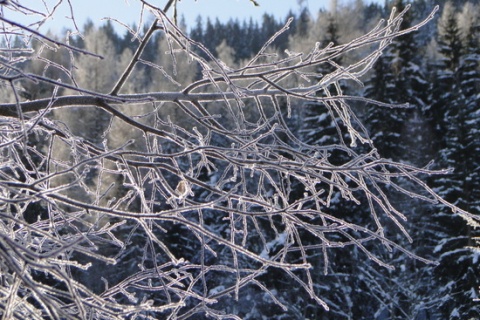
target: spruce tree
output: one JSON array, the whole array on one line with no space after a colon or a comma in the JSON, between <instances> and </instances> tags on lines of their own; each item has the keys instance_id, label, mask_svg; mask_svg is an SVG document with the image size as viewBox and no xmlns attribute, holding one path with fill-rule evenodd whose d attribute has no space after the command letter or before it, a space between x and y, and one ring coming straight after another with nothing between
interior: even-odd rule
<instances>
[{"instance_id":1,"label":"spruce tree","mask_svg":"<svg viewBox=\"0 0 480 320\"><path fill-rule=\"evenodd\" d=\"M423 73L422 57L418 48L418 34L414 33L400 37L386 48L374 67L370 79L366 81L365 96L391 105L391 107L367 106L365 113L365 121L374 145L380 156L424 166L433 157L429 147L425 148L432 136L425 115L427 84L426 77ZM375 270L367 265L363 270L362 285L374 295L389 303L382 304L372 303L370 307L374 309L377 317L392 319L413 319L425 313L426 305L430 305L431 297L427 294L430 290L431 271L429 265L406 260L402 253L393 251L377 253L397 267L396 270L385 269ZM414 226L410 230L410 236L414 239L424 239L415 245L410 244L406 239L396 236L395 240L422 256L428 256L435 243L425 239L431 239L433 231L427 217L426 210L420 210L418 204L410 198L398 195L392 186L385 192L395 201L394 205L408 214L409 225ZM397 185L408 190L413 190L412 182L405 180L394 180ZM392 236L397 234L398 228L392 224L385 228L386 234ZM410 27L414 18L410 15L405 15L402 28ZM390 4L400 12L404 9L406 4L401 0ZM409 108L395 108L396 105L408 103Z\"/></svg>"},{"instance_id":2,"label":"spruce tree","mask_svg":"<svg viewBox=\"0 0 480 320\"><path fill-rule=\"evenodd\" d=\"M462 39L462 31L459 25L459 18L457 10L451 3L447 3L439 21L438 40L441 59L438 63L437 80L435 84L438 88L431 105L439 116L436 118L440 150L439 164L443 167L456 168L451 173L435 180L434 184L440 195L463 209L473 211L478 210L478 196L480 192L478 169L480 162L478 124L479 126L478 103L478 95L475 90L475 82L478 82L478 71L475 67L475 51L479 49L472 39L471 29L463 33L468 35ZM472 300L479 295L476 291L480 283L478 279L479 267L474 253L466 247L472 244L475 231L457 216L445 209L435 213L434 217L442 227L443 232L437 236L439 244L436 248L440 264L435 269L435 276L438 300L438 315L452 319L476 318L480 316L478 308Z\"/></svg>"},{"instance_id":3,"label":"spruce tree","mask_svg":"<svg viewBox=\"0 0 480 320\"><path fill-rule=\"evenodd\" d=\"M375 145L381 155L394 160L405 159L409 151L407 147L413 144L412 137L404 135L412 129L407 127L409 118L418 118L422 115L421 111L425 104L427 83L421 71L420 56L418 52L415 35L413 33L397 38L384 52L375 65L370 79L366 83L365 94L367 98L375 99L392 105L393 108L372 106L367 109L365 116L365 120ZM399 0L392 4L400 13L405 7L404 0ZM405 29L411 25L411 17L407 13L402 24ZM407 110L402 108L395 108L395 105L408 103L411 108Z\"/></svg>"},{"instance_id":4,"label":"spruce tree","mask_svg":"<svg viewBox=\"0 0 480 320\"><path fill-rule=\"evenodd\" d=\"M334 250L326 250L321 254L328 257L329 265L326 271L328 280L323 287L319 288L331 306L331 311L327 312L319 308L309 308L306 316L312 319L327 319L334 317L341 319L348 319L358 315L357 303L356 299L361 297L355 289L359 288L361 281L359 277L355 276L363 272L352 257L358 257L362 255L358 250L350 248L343 250L338 248ZM325 103L306 104L303 116L302 127L300 131L303 141L309 144L318 146L319 150L328 146L340 146L336 148L330 148L328 155L329 162L334 165L342 165L351 160L351 155L344 151L342 147L351 144L351 139L339 113L341 106L337 103L332 103L325 99ZM314 208L356 223L365 224L369 218L367 201L359 196L358 200L366 205L361 206L337 197L331 200L328 207ZM321 12L316 26L323 31L320 47L324 48L341 45L340 40L342 36L339 31L340 15L334 10L330 12ZM322 97L347 95L352 89L349 83L337 83L329 86L322 91L317 92L317 95ZM338 66L343 64L342 56L338 56L320 65L317 70L323 77L327 77L336 70ZM321 270L325 268L324 261L320 261L315 266L319 271L317 275L319 279L326 276L321 274ZM341 235L332 235L331 240L340 240ZM369 148L370 146L358 145L357 150ZM297 31L301 36L303 28L298 28Z\"/></svg>"}]
</instances>

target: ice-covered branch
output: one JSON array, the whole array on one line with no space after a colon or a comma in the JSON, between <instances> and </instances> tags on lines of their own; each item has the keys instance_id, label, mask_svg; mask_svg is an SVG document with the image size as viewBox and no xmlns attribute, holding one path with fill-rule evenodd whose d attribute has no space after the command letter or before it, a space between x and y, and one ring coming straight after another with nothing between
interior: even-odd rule
<instances>
[{"instance_id":1,"label":"ice-covered branch","mask_svg":"<svg viewBox=\"0 0 480 320\"><path fill-rule=\"evenodd\" d=\"M162 11L146 0L140 3L156 17L134 51L124 50L121 63L113 59L114 51L92 52L89 43L102 35L84 36L85 48L79 49L0 16L2 34L13 35L13 27L22 29L26 38L42 40L59 50L66 50L66 66L49 75L54 64L41 64L34 70L24 70L23 62L40 63L47 46L16 47L10 39L0 50L0 82L14 98L0 102L0 266L2 286L0 298L10 317L57 318L122 319L132 317L183 319L201 314L216 314L215 306L221 299L239 299L240 291L251 285L265 293L276 305L286 308L272 292L263 275L279 271L308 293L312 300L328 310L312 279L320 254L325 275L330 270L329 255L333 249L353 247L380 266L391 269L395 267L374 253L371 246L382 246L386 251L396 250L425 263L432 263L400 246L391 236L392 230L410 240L405 216L390 198L392 190L399 195L445 205L461 211L438 196L421 178L442 172L382 159L350 104L359 101L381 107L406 107L342 94L341 81L360 82L395 38L418 29L432 19L434 12L412 28L400 28L407 9L378 24L370 32L344 45L313 46L309 52L277 52L273 45L288 30L291 20L262 47L254 57L238 66L228 66L202 44L191 39L165 14L172 1ZM291 123L307 104L325 105L336 126L339 144L310 144L298 137ZM330 213L329 209L340 201L370 209L365 226ZM155 40L160 52L158 59L143 60L142 55ZM157 72L164 77L140 88L138 79ZM340 66L334 60L351 52L359 52L351 64ZM85 60L87 55L104 57L102 61ZM135 74L140 62L147 72ZM332 72L319 72L321 66L330 66ZM37 97L29 91L24 88L39 88ZM409 180L413 186L407 189L400 181Z\"/></svg>"}]
</instances>

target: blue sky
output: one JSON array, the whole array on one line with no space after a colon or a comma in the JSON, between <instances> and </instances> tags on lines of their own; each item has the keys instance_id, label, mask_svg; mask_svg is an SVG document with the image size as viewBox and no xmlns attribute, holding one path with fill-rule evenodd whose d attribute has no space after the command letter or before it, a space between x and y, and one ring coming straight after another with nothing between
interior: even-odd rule
<instances>
[{"instance_id":1,"label":"blue sky","mask_svg":"<svg viewBox=\"0 0 480 320\"><path fill-rule=\"evenodd\" d=\"M200 15L206 18L208 16L214 19L217 17L222 21L226 21L232 18L237 18L241 21L245 19L253 18L259 20L264 13L272 14L278 18L285 18L290 9L297 13L300 7L297 0L256 0L261 6L256 8L249 0L182 0L179 3L179 14L183 15L189 27L194 26L196 17ZM97 23L101 23L100 19L107 17L115 18L128 24L132 24L139 19L140 11L139 1L133 0L70 0L75 10L75 16L80 27L82 27L88 17ZM53 31L59 31L71 22L62 17L70 15L69 9L65 0L63 4L59 7L54 19L47 24L44 28L53 29ZM329 0L308 0L304 3L308 6L310 12L315 13L321 8L327 8L329 4ZM163 7L167 1L165 0L150 1ZM58 0L44 0L51 7ZM32 3L42 3L38 0ZM8 12L5 17L9 17Z\"/></svg>"},{"instance_id":2,"label":"blue sky","mask_svg":"<svg viewBox=\"0 0 480 320\"><path fill-rule=\"evenodd\" d=\"M285 18L290 10L298 12L300 7L297 0L255 0L261 5L258 7L254 6L249 0L200 0L196 1L192 0L182 0L179 4L179 12L185 16L188 25L193 24L197 16L200 15L205 17L209 16L214 18L217 17L222 21L226 21L231 18L237 18L240 20L249 19L250 17L259 20L264 13L272 14L279 18ZM329 5L329 0L311 0L306 2L311 12L316 12L321 8L325 8Z\"/></svg>"}]
</instances>

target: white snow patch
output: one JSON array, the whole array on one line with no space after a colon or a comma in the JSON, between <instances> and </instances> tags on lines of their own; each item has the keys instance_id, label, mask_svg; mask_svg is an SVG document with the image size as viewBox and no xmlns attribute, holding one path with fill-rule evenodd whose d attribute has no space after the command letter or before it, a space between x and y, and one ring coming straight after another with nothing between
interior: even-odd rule
<instances>
[{"instance_id":1,"label":"white snow patch","mask_svg":"<svg viewBox=\"0 0 480 320\"><path fill-rule=\"evenodd\" d=\"M274 248L280 245L281 246L282 246L286 243L287 235L284 231L283 233L281 233L273 240L267 243L265 247L262 251L260 255L263 259L270 259L269 252Z\"/></svg>"},{"instance_id":2,"label":"white snow patch","mask_svg":"<svg viewBox=\"0 0 480 320\"><path fill-rule=\"evenodd\" d=\"M209 290L209 295L214 295L224 290L225 290L225 286L221 285L219 286L218 286Z\"/></svg>"}]
</instances>

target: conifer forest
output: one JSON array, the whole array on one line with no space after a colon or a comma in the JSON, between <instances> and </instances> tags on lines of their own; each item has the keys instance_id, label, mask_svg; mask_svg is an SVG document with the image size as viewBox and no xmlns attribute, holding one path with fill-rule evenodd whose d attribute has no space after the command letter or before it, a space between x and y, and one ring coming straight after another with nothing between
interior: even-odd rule
<instances>
[{"instance_id":1,"label":"conifer forest","mask_svg":"<svg viewBox=\"0 0 480 320\"><path fill-rule=\"evenodd\" d=\"M26 0L0 0L0 318L5 319L410 319L480 319L480 9L479 0L387 0L383 3L358 0L332 1L329 8L311 13L301 2L283 20L265 13L261 21L232 19L227 22L199 16L193 25L186 25L175 0L150 1L130 0L142 4L142 12L133 26L117 20L79 22L74 19L77 0L46 1L42 11ZM70 7L72 24L57 32L47 32L40 26L54 17L58 6ZM272 4L249 0L252 6ZM21 14L29 20L15 20Z\"/></svg>"}]
</instances>

